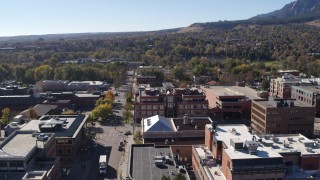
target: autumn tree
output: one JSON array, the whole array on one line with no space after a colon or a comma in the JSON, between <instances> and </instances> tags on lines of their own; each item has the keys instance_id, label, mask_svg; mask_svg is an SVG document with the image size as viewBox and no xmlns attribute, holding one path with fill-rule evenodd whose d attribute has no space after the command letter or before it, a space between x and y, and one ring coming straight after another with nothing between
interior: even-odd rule
<instances>
[{"instance_id":1,"label":"autumn tree","mask_svg":"<svg viewBox=\"0 0 320 180\"><path fill-rule=\"evenodd\" d=\"M109 104L101 104L97 106L92 112L93 117L98 118L102 118L100 119L105 120L109 114L110 115L112 112L112 106Z\"/></svg>"},{"instance_id":2,"label":"autumn tree","mask_svg":"<svg viewBox=\"0 0 320 180\"><path fill-rule=\"evenodd\" d=\"M8 108L4 108L2 111L1 123L4 125L6 125L10 123L10 118L9 120L10 114L10 109Z\"/></svg>"},{"instance_id":3,"label":"autumn tree","mask_svg":"<svg viewBox=\"0 0 320 180\"><path fill-rule=\"evenodd\" d=\"M38 116L35 111L33 107L32 107L28 109L30 119L37 119L38 117Z\"/></svg>"}]
</instances>

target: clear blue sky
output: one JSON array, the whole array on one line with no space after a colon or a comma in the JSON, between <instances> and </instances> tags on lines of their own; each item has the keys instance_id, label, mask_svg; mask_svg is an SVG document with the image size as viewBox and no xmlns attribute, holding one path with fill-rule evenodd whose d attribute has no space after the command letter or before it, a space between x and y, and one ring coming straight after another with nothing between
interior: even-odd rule
<instances>
[{"instance_id":1,"label":"clear blue sky","mask_svg":"<svg viewBox=\"0 0 320 180\"><path fill-rule=\"evenodd\" d=\"M117 32L157 30L188 26L197 22L211 22L221 20L235 20L246 19L256 15L273 11L279 9L293 0L0 0L0 36L24 35L43 34L68 33L91 32Z\"/></svg>"}]
</instances>

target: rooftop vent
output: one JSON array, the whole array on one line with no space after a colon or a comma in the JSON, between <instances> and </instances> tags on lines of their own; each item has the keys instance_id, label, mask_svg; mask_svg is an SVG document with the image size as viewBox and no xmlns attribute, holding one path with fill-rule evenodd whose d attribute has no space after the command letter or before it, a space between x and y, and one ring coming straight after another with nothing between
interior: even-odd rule
<instances>
[{"instance_id":1,"label":"rooftop vent","mask_svg":"<svg viewBox=\"0 0 320 180\"><path fill-rule=\"evenodd\" d=\"M246 149L248 150L249 154L257 154L257 150L259 145L257 142L251 141L246 141L245 144Z\"/></svg>"},{"instance_id":2,"label":"rooftop vent","mask_svg":"<svg viewBox=\"0 0 320 180\"><path fill-rule=\"evenodd\" d=\"M151 126L151 120L149 119L147 119L147 126Z\"/></svg>"},{"instance_id":3,"label":"rooftop vent","mask_svg":"<svg viewBox=\"0 0 320 180\"><path fill-rule=\"evenodd\" d=\"M308 147L306 148L307 152L314 153L313 149L310 147Z\"/></svg>"},{"instance_id":4,"label":"rooftop vent","mask_svg":"<svg viewBox=\"0 0 320 180\"><path fill-rule=\"evenodd\" d=\"M232 128L231 134L232 133L234 135L238 135L240 133L237 132L235 128Z\"/></svg>"},{"instance_id":5,"label":"rooftop vent","mask_svg":"<svg viewBox=\"0 0 320 180\"><path fill-rule=\"evenodd\" d=\"M279 138L278 137L274 137L273 140L276 144L277 143L279 142Z\"/></svg>"}]
</instances>

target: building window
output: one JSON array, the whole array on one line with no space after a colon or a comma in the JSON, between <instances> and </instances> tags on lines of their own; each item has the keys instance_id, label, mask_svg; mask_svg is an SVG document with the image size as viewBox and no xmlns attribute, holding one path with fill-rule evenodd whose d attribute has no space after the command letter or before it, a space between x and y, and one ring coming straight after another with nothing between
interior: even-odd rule
<instances>
[{"instance_id":1,"label":"building window","mask_svg":"<svg viewBox=\"0 0 320 180\"><path fill-rule=\"evenodd\" d=\"M62 154L63 152L63 150L62 149L58 149L58 154Z\"/></svg>"},{"instance_id":2,"label":"building window","mask_svg":"<svg viewBox=\"0 0 320 180\"><path fill-rule=\"evenodd\" d=\"M0 171L7 171L8 170L7 163L6 161L0 161Z\"/></svg>"},{"instance_id":3,"label":"building window","mask_svg":"<svg viewBox=\"0 0 320 180\"><path fill-rule=\"evenodd\" d=\"M229 170L230 168L230 161L227 161L227 166Z\"/></svg>"},{"instance_id":4,"label":"building window","mask_svg":"<svg viewBox=\"0 0 320 180\"><path fill-rule=\"evenodd\" d=\"M71 149L67 149L67 153L70 154L72 153L72 150Z\"/></svg>"}]
</instances>

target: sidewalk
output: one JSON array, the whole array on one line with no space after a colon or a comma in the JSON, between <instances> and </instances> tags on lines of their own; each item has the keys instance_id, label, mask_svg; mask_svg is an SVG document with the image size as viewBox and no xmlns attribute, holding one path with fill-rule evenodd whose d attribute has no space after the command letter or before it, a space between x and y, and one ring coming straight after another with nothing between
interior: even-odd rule
<instances>
[{"instance_id":1,"label":"sidewalk","mask_svg":"<svg viewBox=\"0 0 320 180\"><path fill-rule=\"evenodd\" d=\"M117 179L120 180L125 179L125 177L129 176L129 162L130 164L129 158L130 154L131 144L134 144L133 135L128 135L126 139L127 143L126 144L124 153L121 157L119 164L118 170L117 174L118 173Z\"/></svg>"}]
</instances>

